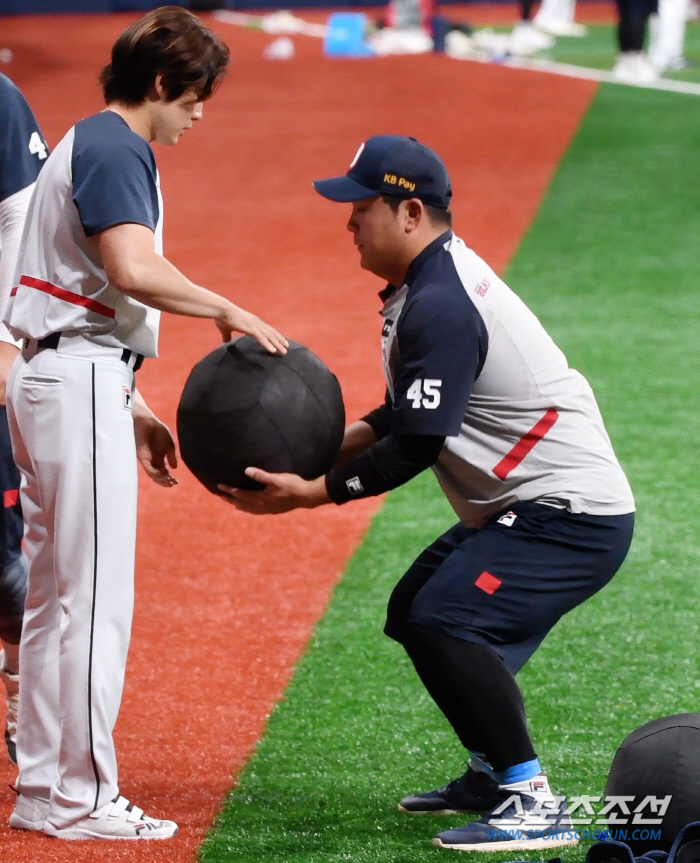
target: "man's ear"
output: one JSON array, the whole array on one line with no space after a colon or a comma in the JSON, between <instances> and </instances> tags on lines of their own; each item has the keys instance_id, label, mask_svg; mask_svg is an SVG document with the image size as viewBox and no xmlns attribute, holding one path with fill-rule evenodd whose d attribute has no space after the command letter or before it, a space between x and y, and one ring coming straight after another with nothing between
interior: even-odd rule
<instances>
[{"instance_id":1,"label":"man's ear","mask_svg":"<svg viewBox=\"0 0 700 863\"><path fill-rule=\"evenodd\" d=\"M407 232L415 230L420 224L425 215L424 206L422 202L418 199L413 198L404 202L405 206L405 227Z\"/></svg>"},{"instance_id":2,"label":"man's ear","mask_svg":"<svg viewBox=\"0 0 700 863\"><path fill-rule=\"evenodd\" d=\"M162 100L166 94L166 92L163 83L163 77L161 73L158 73L155 78L153 89L158 99L158 100Z\"/></svg>"}]
</instances>

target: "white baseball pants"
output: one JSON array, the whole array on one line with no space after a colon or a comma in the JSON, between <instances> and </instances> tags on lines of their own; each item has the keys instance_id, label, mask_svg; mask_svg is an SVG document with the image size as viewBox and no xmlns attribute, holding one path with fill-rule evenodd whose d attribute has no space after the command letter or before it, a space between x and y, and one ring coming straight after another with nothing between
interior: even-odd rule
<instances>
[{"instance_id":1,"label":"white baseball pants","mask_svg":"<svg viewBox=\"0 0 700 863\"><path fill-rule=\"evenodd\" d=\"M137 481L134 434L131 407L133 373L121 360L121 349L100 347L78 336L62 339L57 349L38 350L32 342L12 367L8 389L8 415L15 459L22 476L21 493L29 569L26 609L20 651L21 685L17 745L20 794L49 801L49 822L59 828L75 822L114 798L118 792L117 766L112 736L121 701L133 610Z\"/></svg>"},{"instance_id":2,"label":"white baseball pants","mask_svg":"<svg viewBox=\"0 0 700 863\"><path fill-rule=\"evenodd\" d=\"M535 26L541 24L545 26L550 23L559 24L573 24L575 15L575 0L543 0L540 8L533 20Z\"/></svg>"},{"instance_id":3,"label":"white baseball pants","mask_svg":"<svg viewBox=\"0 0 700 863\"><path fill-rule=\"evenodd\" d=\"M650 28L649 57L653 64L662 70L667 68L673 61L683 57L686 26L689 7L689 0L659 0L657 14L650 16L649 22Z\"/></svg>"}]
</instances>

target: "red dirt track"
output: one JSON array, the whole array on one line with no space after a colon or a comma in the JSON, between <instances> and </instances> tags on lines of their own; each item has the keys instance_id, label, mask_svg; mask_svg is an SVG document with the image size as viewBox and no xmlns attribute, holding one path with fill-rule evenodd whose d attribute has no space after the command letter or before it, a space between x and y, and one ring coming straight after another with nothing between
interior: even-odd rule
<instances>
[{"instance_id":1,"label":"red dirt track","mask_svg":"<svg viewBox=\"0 0 700 863\"><path fill-rule=\"evenodd\" d=\"M501 271L533 218L549 180L596 91L593 83L427 56L366 61L328 61L321 56L320 41L298 37L296 58L288 62L264 61L261 53L271 36L217 23L235 58L228 81L205 108L203 121L175 149L156 148L164 192L166 254L193 279L225 294L315 350L341 378L349 420L375 405L383 395L378 346L378 280L359 270L352 241L344 228L348 208L321 200L310 188L311 179L343 173L363 138L384 132L414 135L441 153L453 178L457 233ZM137 604L125 695L116 732L123 794L151 813L179 821L180 836L166 843L67 843L8 830L6 823L14 795L0 790L0 860L15 863L54 861L191 861L236 774L248 758L344 566L377 508L377 501L265 519L242 515L207 493L182 467L179 488L167 491L142 481L137 566ZM96 76L115 37L134 17L125 15L3 18L0 46L13 48L14 61L1 67L24 90L52 146L74 121L101 108ZM138 385L155 411L172 425L179 392L193 363L218 344L213 324L164 316L160 360L145 363ZM0 754L0 789L16 775Z\"/></svg>"}]
</instances>

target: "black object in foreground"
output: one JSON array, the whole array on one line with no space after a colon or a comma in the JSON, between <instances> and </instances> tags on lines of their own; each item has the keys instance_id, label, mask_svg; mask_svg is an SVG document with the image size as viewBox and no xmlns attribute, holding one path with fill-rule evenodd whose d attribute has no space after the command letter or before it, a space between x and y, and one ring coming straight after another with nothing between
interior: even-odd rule
<instances>
[{"instance_id":1,"label":"black object in foreground","mask_svg":"<svg viewBox=\"0 0 700 863\"><path fill-rule=\"evenodd\" d=\"M654 849L668 851L682 828L700 816L700 713L687 713L659 718L647 723L634 731L622 742L614 757L606 785L606 796L626 796L635 798L627 803L630 813L641 807L637 813L626 816L626 826L617 827L622 823L618 808L615 822L609 823L613 839L623 839L636 857Z\"/></svg>"},{"instance_id":2,"label":"black object in foreground","mask_svg":"<svg viewBox=\"0 0 700 863\"><path fill-rule=\"evenodd\" d=\"M195 365L184 387L177 413L177 430L182 460L209 491L219 495L218 484L248 489L259 489L264 487L244 475L246 467L258 467L271 472L292 472L310 480L330 470L343 439L345 415L341 391L337 379L314 353L299 343L291 342L287 355L270 354L251 336L242 336L216 349Z\"/></svg>"}]
</instances>

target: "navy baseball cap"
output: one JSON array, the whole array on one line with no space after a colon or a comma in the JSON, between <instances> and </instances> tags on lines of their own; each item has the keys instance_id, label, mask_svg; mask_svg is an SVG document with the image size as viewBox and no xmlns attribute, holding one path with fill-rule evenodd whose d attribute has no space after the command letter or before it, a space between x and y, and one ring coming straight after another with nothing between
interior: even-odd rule
<instances>
[{"instance_id":1,"label":"navy baseball cap","mask_svg":"<svg viewBox=\"0 0 700 863\"><path fill-rule=\"evenodd\" d=\"M451 183L444 164L437 154L414 138L391 135L379 135L370 138L362 144L345 176L313 181L313 187L322 196L335 202L353 202L380 195L387 195L404 198L418 198L426 204L443 209L449 208L452 195Z\"/></svg>"}]
</instances>

